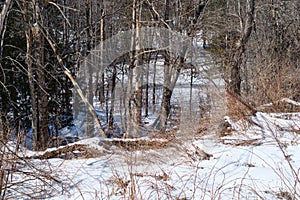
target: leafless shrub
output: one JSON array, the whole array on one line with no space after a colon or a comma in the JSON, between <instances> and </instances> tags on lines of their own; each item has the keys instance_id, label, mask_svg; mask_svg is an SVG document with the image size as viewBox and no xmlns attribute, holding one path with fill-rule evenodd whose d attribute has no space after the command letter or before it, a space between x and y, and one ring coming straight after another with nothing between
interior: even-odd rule
<instances>
[{"instance_id":1,"label":"leafless shrub","mask_svg":"<svg viewBox=\"0 0 300 200\"><path fill-rule=\"evenodd\" d=\"M52 173L50 168L46 167L48 163L37 160L31 160L25 159L23 155L22 148L16 148L16 144L12 142L5 143L2 141L0 141L0 155L1 159L0 178L0 191L1 199L18 199L22 198L33 199L42 199L50 197L58 191L60 191L64 184Z\"/></svg>"},{"instance_id":2,"label":"leafless shrub","mask_svg":"<svg viewBox=\"0 0 300 200\"><path fill-rule=\"evenodd\" d=\"M300 79L299 75L300 73L299 69L295 69L291 66L287 66L280 68L275 72L274 71L277 67L278 63L270 63L267 67L261 66L257 66L260 70L253 78L254 83L253 88L254 86L254 91L252 95L253 101L258 105L264 104L272 102L273 106L269 107L267 111L272 112L285 112L298 111L299 113L299 108L281 101L280 100L284 98L288 98L292 100L299 101L299 97ZM282 65L288 65L286 62ZM272 76L269 75L272 74Z\"/></svg>"}]
</instances>

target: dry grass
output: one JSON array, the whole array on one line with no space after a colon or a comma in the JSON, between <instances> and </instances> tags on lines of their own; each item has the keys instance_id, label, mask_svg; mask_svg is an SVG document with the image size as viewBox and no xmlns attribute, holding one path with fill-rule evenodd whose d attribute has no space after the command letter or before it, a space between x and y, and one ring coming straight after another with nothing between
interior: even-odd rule
<instances>
[{"instance_id":1,"label":"dry grass","mask_svg":"<svg viewBox=\"0 0 300 200\"><path fill-rule=\"evenodd\" d=\"M57 175L52 173L50 168L47 167L47 162L43 162L34 160L30 160L26 159L22 156L22 151L14 146L12 143L4 143L0 141L0 154L1 158L0 179L0 199L19 199L23 198L32 199L38 199L51 197L54 191L61 190L64 186L59 179Z\"/></svg>"}]
</instances>

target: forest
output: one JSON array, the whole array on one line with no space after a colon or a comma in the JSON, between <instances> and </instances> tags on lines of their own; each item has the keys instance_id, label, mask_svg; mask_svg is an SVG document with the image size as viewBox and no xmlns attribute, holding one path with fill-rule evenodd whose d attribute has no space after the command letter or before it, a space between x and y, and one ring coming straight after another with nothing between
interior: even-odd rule
<instances>
[{"instance_id":1,"label":"forest","mask_svg":"<svg viewBox=\"0 0 300 200\"><path fill-rule=\"evenodd\" d=\"M67 145L66 151L81 150L80 141L98 138L103 146L112 145L120 145L127 150L145 145L144 149L165 147L164 141L187 140L194 135L213 135L214 139L230 135L232 131L243 132L238 128L243 126L238 122L242 120L250 126L264 127L258 119L265 119L263 113L285 116L285 120L294 119L293 128L288 130L299 136L300 120L300 1L296 0L81 0L0 0L0 138L1 156L0 191L1 199L7 199L9 182L4 167L4 160L8 158L6 154L11 145L15 148L35 152L42 152L50 148L57 148L54 154L34 157L41 160L61 156L60 146ZM139 199L132 190L126 198ZM289 193L293 197L286 199L297 199L299 192ZM293 191L299 187L299 176L296 176L296 184ZM67 148L72 143L78 146L71 150ZM282 147L275 137L276 146ZM94 156L99 154L83 150ZM19 159L34 158L27 155ZM160 199L176 199L169 196ZM8 165L15 169L16 165Z\"/></svg>"}]
</instances>

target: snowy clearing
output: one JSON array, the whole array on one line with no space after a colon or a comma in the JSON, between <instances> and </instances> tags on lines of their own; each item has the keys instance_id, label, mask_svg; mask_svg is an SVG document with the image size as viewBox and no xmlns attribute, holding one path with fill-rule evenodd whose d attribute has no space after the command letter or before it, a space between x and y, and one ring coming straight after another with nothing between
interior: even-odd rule
<instances>
[{"instance_id":1,"label":"snowy clearing","mask_svg":"<svg viewBox=\"0 0 300 200\"><path fill-rule=\"evenodd\" d=\"M300 159L297 155L300 151L299 137L300 123L300 113L293 113L269 114L260 112L248 120L244 119L235 123L231 121L232 133L217 139L213 134L207 135L191 133L184 133L190 136L163 138L122 139L109 139L105 140L97 138L86 139L69 145L85 145L89 148L97 149L103 153L97 157L85 156L74 157L70 159L54 158L44 160L36 159L26 159L30 166L36 166L31 168L26 165L20 170L29 172L12 176L13 181L8 192L16 199L30 199L22 194L30 194L30 190L40 192L32 195L39 199L157 199L298 199L300 194L299 176L300 164ZM127 149L117 143L124 142L138 143L142 141L141 146L148 140L148 148ZM26 156L40 155L45 152L36 153L27 151ZM41 169L44 174L49 174L49 178L41 179ZM38 173L33 178L29 179L30 173ZM166 145L158 146L159 142L166 142ZM17 184L23 179L26 184ZM47 149L49 153L57 148ZM109 145L102 145L104 141ZM51 180L50 175L56 178Z\"/></svg>"}]
</instances>

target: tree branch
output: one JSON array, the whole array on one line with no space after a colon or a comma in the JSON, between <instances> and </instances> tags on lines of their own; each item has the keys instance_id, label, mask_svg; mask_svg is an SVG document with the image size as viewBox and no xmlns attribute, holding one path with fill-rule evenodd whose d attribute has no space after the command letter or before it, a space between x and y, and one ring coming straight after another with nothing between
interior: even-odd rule
<instances>
[{"instance_id":1,"label":"tree branch","mask_svg":"<svg viewBox=\"0 0 300 200\"><path fill-rule=\"evenodd\" d=\"M88 108L89 111L93 117L99 129L100 133L103 136L101 137L106 137L106 135L98 117L95 110L92 105L88 102L87 98L84 96L83 92L72 75L70 71L66 68L60 56L57 51L56 45L55 44L49 36L48 32L39 24L38 25L40 30L43 35L51 47L53 51L56 56L57 60L59 64L64 70L64 72L71 81L75 89L78 93L80 96L82 100Z\"/></svg>"}]
</instances>

